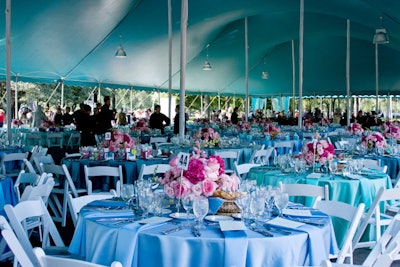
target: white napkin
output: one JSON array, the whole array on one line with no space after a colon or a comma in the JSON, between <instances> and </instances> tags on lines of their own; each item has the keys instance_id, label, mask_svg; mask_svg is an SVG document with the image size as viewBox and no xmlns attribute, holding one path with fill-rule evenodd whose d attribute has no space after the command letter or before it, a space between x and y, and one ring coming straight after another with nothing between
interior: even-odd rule
<instances>
[{"instance_id":1,"label":"white napkin","mask_svg":"<svg viewBox=\"0 0 400 267\"><path fill-rule=\"evenodd\" d=\"M171 218L165 217L161 217L155 216L153 217L152 217L144 219L137 221L138 223L143 224L152 224L164 222L171 220L173 219Z\"/></svg>"},{"instance_id":2,"label":"white napkin","mask_svg":"<svg viewBox=\"0 0 400 267\"><path fill-rule=\"evenodd\" d=\"M311 174L307 175L307 179L308 178L318 179L321 178L322 174L320 173L309 173Z\"/></svg>"},{"instance_id":3,"label":"white napkin","mask_svg":"<svg viewBox=\"0 0 400 267\"><path fill-rule=\"evenodd\" d=\"M269 224L270 224L282 227L293 228L297 228L305 224L303 223L294 221L286 219L279 217L277 217L267 222Z\"/></svg>"},{"instance_id":4,"label":"white napkin","mask_svg":"<svg viewBox=\"0 0 400 267\"><path fill-rule=\"evenodd\" d=\"M221 231L231 231L246 230L246 227L243 221L220 221L219 223Z\"/></svg>"},{"instance_id":5,"label":"white napkin","mask_svg":"<svg viewBox=\"0 0 400 267\"><path fill-rule=\"evenodd\" d=\"M291 216L301 216L308 217L312 216L312 215L310 210L302 209L283 209L283 214Z\"/></svg>"}]
</instances>

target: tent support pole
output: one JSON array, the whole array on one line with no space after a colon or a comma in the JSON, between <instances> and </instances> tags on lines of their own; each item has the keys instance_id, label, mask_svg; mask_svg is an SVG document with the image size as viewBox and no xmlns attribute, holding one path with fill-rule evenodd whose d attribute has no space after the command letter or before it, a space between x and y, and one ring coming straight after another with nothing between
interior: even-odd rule
<instances>
[{"instance_id":1,"label":"tent support pole","mask_svg":"<svg viewBox=\"0 0 400 267\"><path fill-rule=\"evenodd\" d=\"M185 120L186 122L185 113L185 103L186 69L186 50L187 32L188 10L188 0L182 0L181 5L181 53L180 70L181 68L180 77L180 98L179 121L179 136L183 138L185 134Z\"/></svg>"},{"instance_id":2,"label":"tent support pole","mask_svg":"<svg viewBox=\"0 0 400 267\"><path fill-rule=\"evenodd\" d=\"M131 85L130 90L130 110L132 113L133 109L132 101L133 97L133 88Z\"/></svg>"},{"instance_id":3,"label":"tent support pole","mask_svg":"<svg viewBox=\"0 0 400 267\"><path fill-rule=\"evenodd\" d=\"M249 74L248 57L248 19L246 16L245 21L245 86L246 92L245 107L246 119L244 120L248 121L249 109L249 97L248 78Z\"/></svg>"},{"instance_id":4,"label":"tent support pole","mask_svg":"<svg viewBox=\"0 0 400 267\"><path fill-rule=\"evenodd\" d=\"M347 116L346 121L348 127L350 124L350 117L351 113L350 108L350 21L351 20L347 19L347 42L346 48L347 46L346 53L346 86L347 96L346 107L347 113L346 111Z\"/></svg>"},{"instance_id":5,"label":"tent support pole","mask_svg":"<svg viewBox=\"0 0 400 267\"><path fill-rule=\"evenodd\" d=\"M168 110L168 117L171 118L172 114L172 106L171 108L172 102L172 9L171 0L168 0L168 36L169 42L168 55L169 53L168 62L168 101L169 105Z\"/></svg>"},{"instance_id":6,"label":"tent support pole","mask_svg":"<svg viewBox=\"0 0 400 267\"><path fill-rule=\"evenodd\" d=\"M61 106L60 104L61 108L64 108L64 79L61 79Z\"/></svg>"},{"instance_id":7,"label":"tent support pole","mask_svg":"<svg viewBox=\"0 0 400 267\"><path fill-rule=\"evenodd\" d=\"M10 145L12 144L12 140L11 121L11 89L10 85L11 81L10 82L11 64L11 40L10 36L11 28L11 0L6 0L6 11L5 9L6 17L6 23L5 21L6 27L6 83L7 105L7 109L6 113L7 119L7 129L9 129L7 132L8 137L8 141Z\"/></svg>"},{"instance_id":8,"label":"tent support pole","mask_svg":"<svg viewBox=\"0 0 400 267\"><path fill-rule=\"evenodd\" d=\"M295 63L295 55L294 44L294 40L292 40L291 43L292 61L292 80L293 98L292 109L296 108L295 107L295 90L296 84L295 86L296 81L295 77L296 75L295 70L296 72ZM294 110L292 110L293 115L294 114Z\"/></svg>"},{"instance_id":9,"label":"tent support pole","mask_svg":"<svg viewBox=\"0 0 400 267\"><path fill-rule=\"evenodd\" d=\"M57 90L61 83L62 82L58 82L58 83L54 89L53 90L47 101L45 102L45 106L47 106L47 105L53 96L54 94Z\"/></svg>"},{"instance_id":10,"label":"tent support pole","mask_svg":"<svg viewBox=\"0 0 400 267\"><path fill-rule=\"evenodd\" d=\"M16 75L15 80L15 96L14 98L15 102L14 113L15 111L14 118L17 119L18 119L18 75Z\"/></svg>"},{"instance_id":11,"label":"tent support pole","mask_svg":"<svg viewBox=\"0 0 400 267\"><path fill-rule=\"evenodd\" d=\"M302 128L303 107L303 58L303 54L304 24L304 0L300 0L300 11L299 42L299 107L298 124L298 128Z\"/></svg>"}]
</instances>

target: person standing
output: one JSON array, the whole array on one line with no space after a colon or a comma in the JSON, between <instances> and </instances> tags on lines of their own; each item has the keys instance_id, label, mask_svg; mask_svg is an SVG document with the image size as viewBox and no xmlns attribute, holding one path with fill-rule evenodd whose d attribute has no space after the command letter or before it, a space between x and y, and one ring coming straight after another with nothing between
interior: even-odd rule
<instances>
[{"instance_id":1,"label":"person standing","mask_svg":"<svg viewBox=\"0 0 400 267\"><path fill-rule=\"evenodd\" d=\"M179 112L180 108L180 105L176 105L176 106L175 110L176 114L174 118L174 134L179 134L179 122L180 116ZM186 123L188 119L188 115L185 111L185 124L184 122L185 133L187 132Z\"/></svg>"},{"instance_id":2,"label":"person standing","mask_svg":"<svg viewBox=\"0 0 400 267\"><path fill-rule=\"evenodd\" d=\"M93 118L94 117L90 116L91 111L91 107L89 105L85 104L84 103L83 111L84 111L81 115L81 123L82 121L81 130L81 146L94 146L96 145L96 141L95 136L93 130Z\"/></svg>"},{"instance_id":3,"label":"person standing","mask_svg":"<svg viewBox=\"0 0 400 267\"><path fill-rule=\"evenodd\" d=\"M42 123L43 121L48 119L43 110L42 106L40 105L38 105L36 110L33 113L33 118L32 127L39 127Z\"/></svg>"},{"instance_id":4,"label":"person standing","mask_svg":"<svg viewBox=\"0 0 400 267\"><path fill-rule=\"evenodd\" d=\"M70 107L66 107L65 109L65 113L63 115L63 125L71 125L69 124L73 123L73 118L71 114L70 115L71 109Z\"/></svg>"},{"instance_id":5,"label":"person standing","mask_svg":"<svg viewBox=\"0 0 400 267\"><path fill-rule=\"evenodd\" d=\"M151 129L160 129L162 134L163 132L164 134L164 127L170 125L170 119L164 114L160 112L161 108L160 105L156 105L155 108L154 113L151 114L149 122L149 125Z\"/></svg>"},{"instance_id":6,"label":"person standing","mask_svg":"<svg viewBox=\"0 0 400 267\"><path fill-rule=\"evenodd\" d=\"M236 124L234 125L238 124L238 107L235 107L231 115L231 120L232 124Z\"/></svg>"},{"instance_id":7,"label":"person standing","mask_svg":"<svg viewBox=\"0 0 400 267\"><path fill-rule=\"evenodd\" d=\"M127 124L127 118L126 114L123 109L122 107L119 113L117 113L116 118L116 124L122 126L128 125Z\"/></svg>"},{"instance_id":8,"label":"person standing","mask_svg":"<svg viewBox=\"0 0 400 267\"><path fill-rule=\"evenodd\" d=\"M111 104L110 96L105 96L104 99L104 104L101 108L100 115L99 113L100 123L100 133L104 133L111 130L112 129L112 125L111 122L114 118L113 112L110 108L110 102Z\"/></svg>"},{"instance_id":9,"label":"person standing","mask_svg":"<svg viewBox=\"0 0 400 267\"><path fill-rule=\"evenodd\" d=\"M82 125L82 118L85 112L84 109L84 103L80 103L79 106L80 108L73 113L73 118L75 126L77 131L81 131Z\"/></svg>"},{"instance_id":10,"label":"person standing","mask_svg":"<svg viewBox=\"0 0 400 267\"><path fill-rule=\"evenodd\" d=\"M63 117L62 110L60 106L57 106L55 115L54 116L53 120L56 127L64 126L63 125Z\"/></svg>"}]
</instances>

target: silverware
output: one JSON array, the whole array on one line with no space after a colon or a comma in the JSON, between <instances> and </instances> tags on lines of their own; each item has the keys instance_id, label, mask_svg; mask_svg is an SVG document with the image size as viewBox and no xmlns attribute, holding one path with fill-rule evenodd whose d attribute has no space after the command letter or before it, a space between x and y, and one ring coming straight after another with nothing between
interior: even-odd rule
<instances>
[{"instance_id":1,"label":"silverware","mask_svg":"<svg viewBox=\"0 0 400 267\"><path fill-rule=\"evenodd\" d=\"M195 227L193 227L192 226L191 231L194 235L194 236L199 237L201 236L201 234L199 230Z\"/></svg>"},{"instance_id":2,"label":"silverware","mask_svg":"<svg viewBox=\"0 0 400 267\"><path fill-rule=\"evenodd\" d=\"M250 226L249 229L252 231L262 234L267 237L273 237L273 234L265 230L264 230Z\"/></svg>"},{"instance_id":3,"label":"silverware","mask_svg":"<svg viewBox=\"0 0 400 267\"><path fill-rule=\"evenodd\" d=\"M305 219L295 218L288 216L287 217L288 219L294 221L307 224L319 227L323 227L325 225L322 223L312 222L312 221Z\"/></svg>"},{"instance_id":4,"label":"silverware","mask_svg":"<svg viewBox=\"0 0 400 267\"><path fill-rule=\"evenodd\" d=\"M184 226L180 225L180 226L172 228L162 231L162 232L164 235L168 235L168 234L176 232L181 230L184 229Z\"/></svg>"}]
</instances>

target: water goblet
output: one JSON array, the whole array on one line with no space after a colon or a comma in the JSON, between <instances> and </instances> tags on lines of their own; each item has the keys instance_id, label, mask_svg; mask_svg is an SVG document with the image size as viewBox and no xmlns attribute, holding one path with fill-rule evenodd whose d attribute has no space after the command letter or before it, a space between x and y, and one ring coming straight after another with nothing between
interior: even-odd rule
<instances>
[{"instance_id":1,"label":"water goblet","mask_svg":"<svg viewBox=\"0 0 400 267\"><path fill-rule=\"evenodd\" d=\"M264 212L265 206L265 198L260 196L252 196L250 200L250 210L251 212L254 216L257 224L261 221L261 217Z\"/></svg>"},{"instance_id":2,"label":"water goblet","mask_svg":"<svg viewBox=\"0 0 400 267\"><path fill-rule=\"evenodd\" d=\"M143 217L146 218L148 217L149 212L153 199L153 194L150 189L148 190L146 190L139 192L139 205L140 207L143 211Z\"/></svg>"},{"instance_id":3,"label":"water goblet","mask_svg":"<svg viewBox=\"0 0 400 267\"><path fill-rule=\"evenodd\" d=\"M190 226L189 219L191 210L192 212L193 206L193 198L190 196L184 196L181 201L182 201L182 205L186 212L187 225L188 227Z\"/></svg>"},{"instance_id":4,"label":"water goblet","mask_svg":"<svg viewBox=\"0 0 400 267\"><path fill-rule=\"evenodd\" d=\"M338 165L336 161L330 161L329 163L330 179L334 179L333 178L338 169Z\"/></svg>"},{"instance_id":5,"label":"water goblet","mask_svg":"<svg viewBox=\"0 0 400 267\"><path fill-rule=\"evenodd\" d=\"M134 195L134 188L133 184L123 184L121 190L121 197L125 202L127 206L129 206L131 202L132 198Z\"/></svg>"},{"instance_id":6,"label":"water goblet","mask_svg":"<svg viewBox=\"0 0 400 267\"><path fill-rule=\"evenodd\" d=\"M287 206L289 201L289 197L287 193L284 193L282 192L278 194L274 197L274 202L279 212L279 217L283 217L282 211Z\"/></svg>"},{"instance_id":7,"label":"water goblet","mask_svg":"<svg viewBox=\"0 0 400 267\"><path fill-rule=\"evenodd\" d=\"M201 196L200 196L193 201L193 211L197 222L199 227L202 227L203 225L203 220L204 218L207 214L209 210L209 205L208 198Z\"/></svg>"}]
</instances>

